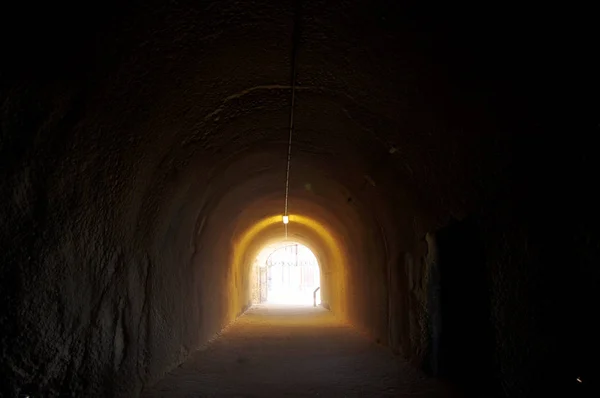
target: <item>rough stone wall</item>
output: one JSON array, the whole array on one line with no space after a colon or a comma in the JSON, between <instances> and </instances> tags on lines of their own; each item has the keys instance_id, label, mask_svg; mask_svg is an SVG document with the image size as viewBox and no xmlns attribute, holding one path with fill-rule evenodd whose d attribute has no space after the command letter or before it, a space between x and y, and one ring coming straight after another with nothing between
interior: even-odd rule
<instances>
[{"instance_id":1,"label":"rough stone wall","mask_svg":"<svg viewBox=\"0 0 600 398\"><path fill-rule=\"evenodd\" d=\"M94 3L79 7L57 6L11 13L1 35L5 56L0 67L1 128L0 133L0 284L3 306L0 335L2 394L134 395L147 383L153 382L244 310L250 290L231 258L240 231L281 207L289 110L290 45L294 5L289 2L219 2ZM592 378L597 353L595 311L599 253L595 150L589 143L598 131L585 106L575 106L580 97L562 86L595 87L583 78L583 68L594 64L579 59L573 50L584 41L555 37L536 12L530 20L523 9L495 21L466 18L474 12L451 4L458 18L437 18L403 3L382 1L356 2L303 1L292 194L299 205L294 211L314 214L334 233L346 258L343 291L329 288L332 310L342 312L351 322L421 366L431 366L432 331L431 265L435 263L430 239L454 219L472 218L481 234L487 274L491 282L491 321L495 335L494 377L505 396L518 397L569 386L578 374ZM568 59L580 69L568 74L559 61ZM301 230L328 255L328 248L307 230Z\"/></svg>"}]
</instances>

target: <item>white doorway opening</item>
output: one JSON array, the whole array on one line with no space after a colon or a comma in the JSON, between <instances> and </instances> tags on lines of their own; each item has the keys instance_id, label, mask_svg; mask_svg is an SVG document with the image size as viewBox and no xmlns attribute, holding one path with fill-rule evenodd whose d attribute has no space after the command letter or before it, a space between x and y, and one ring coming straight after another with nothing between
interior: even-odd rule
<instances>
[{"instance_id":1,"label":"white doorway opening","mask_svg":"<svg viewBox=\"0 0 600 398\"><path fill-rule=\"evenodd\" d=\"M293 305L304 305L311 306L320 304L320 271L317 258L309 248L299 243L287 243L266 247L257 257L255 263L255 284L253 298L254 304L263 303Z\"/></svg>"}]
</instances>

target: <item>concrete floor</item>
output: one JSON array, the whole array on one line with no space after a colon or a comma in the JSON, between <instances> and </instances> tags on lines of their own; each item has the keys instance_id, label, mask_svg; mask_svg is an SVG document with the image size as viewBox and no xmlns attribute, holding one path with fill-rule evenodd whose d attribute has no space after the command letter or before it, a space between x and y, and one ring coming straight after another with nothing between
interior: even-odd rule
<instances>
[{"instance_id":1,"label":"concrete floor","mask_svg":"<svg viewBox=\"0 0 600 398\"><path fill-rule=\"evenodd\" d=\"M376 344L336 318L322 308L262 305L253 307L206 347L192 355L188 361L173 371L154 386L145 390L141 397L305 397L309 396L334 397L450 397L448 391L437 381L426 378L384 347Z\"/></svg>"}]
</instances>

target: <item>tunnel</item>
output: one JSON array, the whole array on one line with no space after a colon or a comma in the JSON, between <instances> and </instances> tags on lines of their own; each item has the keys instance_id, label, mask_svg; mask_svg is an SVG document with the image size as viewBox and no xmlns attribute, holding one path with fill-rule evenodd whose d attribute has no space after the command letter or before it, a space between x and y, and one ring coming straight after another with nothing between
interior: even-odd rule
<instances>
[{"instance_id":1,"label":"tunnel","mask_svg":"<svg viewBox=\"0 0 600 398\"><path fill-rule=\"evenodd\" d=\"M598 154L593 138L598 135L597 64L592 58L597 25L586 20L590 13L540 7L451 4L441 5L381 0L149 1L28 4L10 1L3 5L1 80L0 187L1 396L11 397L137 397L252 309L251 267L260 249L289 239L309 247L318 259L321 273L321 307L427 377L449 383L469 397L527 397L560 392L567 396L598 396L598 301L600 246L598 227Z\"/></svg>"}]
</instances>

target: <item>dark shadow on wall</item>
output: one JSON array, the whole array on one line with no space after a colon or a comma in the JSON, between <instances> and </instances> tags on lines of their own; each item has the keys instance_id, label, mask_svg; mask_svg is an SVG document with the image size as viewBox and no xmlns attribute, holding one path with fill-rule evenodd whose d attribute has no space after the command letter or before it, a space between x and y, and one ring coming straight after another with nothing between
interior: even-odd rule
<instances>
[{"instance_id":1,"label":"dark shadow on wall","mask_svg":"<svg viewBox=\"0 0 600 398\"><path fill-rule=\"evenodd\" d=\"M430 249L435 255L435 260L431 263L429 280L430 326L431 339L430 350L430 370L435 376L448 380L457 385L470 396L487 397L499 396L498 384L494 379L494 338L490 315L490 295L489 282L486 271L483 245L474 222L468 219L463 221L454 221L437 232L433 238L429 240Z\"/></svg>"}]
</instances>

